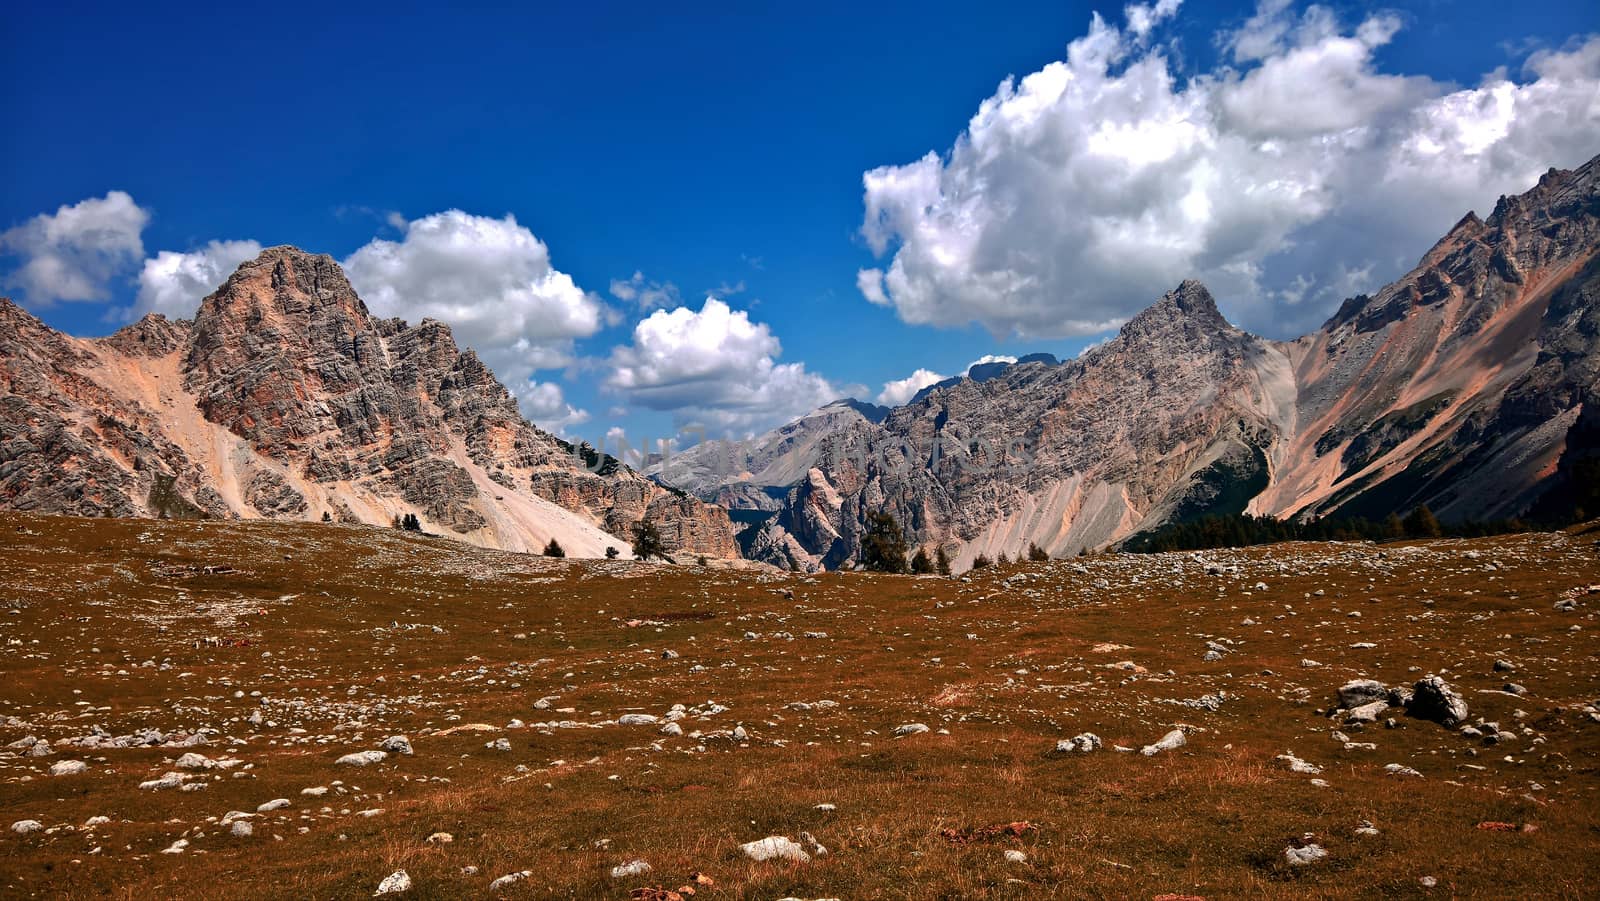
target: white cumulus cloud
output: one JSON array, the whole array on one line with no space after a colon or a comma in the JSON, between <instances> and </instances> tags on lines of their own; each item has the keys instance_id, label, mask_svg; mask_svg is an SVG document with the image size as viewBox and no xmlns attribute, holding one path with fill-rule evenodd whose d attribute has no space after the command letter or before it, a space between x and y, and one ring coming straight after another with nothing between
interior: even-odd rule
<instances>
[{"instance_id":1,"label":"white cumulus cloud","mask_svg":"<svg viewBox=\"0 0 1600 901\"><path fill-rule=\"evenodd\" d=\"M557 383L522 380L508 388L518 400L523 414L529 421L550 432L564 435L570 427L586 422L591 418L586 410L576 408L566 401L561 387Z\"/></svg>"},{"instance_id":2,"label":"white cumulus cloud","mask_svg":"<svg viewBox=\"0 0 1600 901\"><path fill-rule=\"evenodd\" d=\"M53 214L41 214L0 234L0 253L18 258L22 264L5 278L6 285L19 289L29 306L46 307L60 301L96 301L108 299L112 280L130 273L143 257L142 231L151 217L127 192L111 190L104 198L90 198L71 205L63 205Z\"/></svg>"},{"instance_id":3,"label":"white cumulus cloud","mask_svg":"<svg viewBox=\"0 0 1600 901\"><path fill-rule=\"evenodd\" d=\"M892 305L905 322L947 327L977 322L996 334L1049 338L1093 334L1114 327L1187 277L1202 278L1241 325L1278 336L1311 328L1351 294L1372 290L1406 271L1469 208L1486 214L1499 194L1523 192L1548 168L1578 166L1600 149L1600 36L1529 56L1516 79L1498 69L1466 88L1379 70L1374 55L1400 29L1399 19L1380 12L1350 26L1321 6L1295 12L1285 0L1266 0L1239 30L1218 36L1228 59L1212 71L1180 81L1154 34L1178 3L1127 7L1123 29L1093 16L1087 34L1069 43L1064 58L1020 79L1008 78L982 103L948 152L865 172L863 237L886 264L858 272L858 289L872 303Z\"/></svg>"},{"instance_id":4,"label":"white cumulus cloud","mask_svg":"<svg viewBox=\"0 0 1600 901\"><path fill-rule=\"evenodd\" d=\"M135 305L125 313L127 319L135 319L147 313L160 313L172 318L191 318L203 299L218 288L241 264L258 256L262 248L258 242L251 240L235 241L212 241L200 249L188 252L162 251L145 261L139 275L139 288Z\"/></svg>"},{"instance_id":5,"label":"white cumulus cloud","mask_svg":"<svg viewBox=\"0 0 1600 901\"><path fill-rule=\"evenodd\" d=\"M993 363L1016 363L1018 359L1016 356L986 354L969 364L964 373L970 375L972 369L977 366Z\"/></svg>"},{"instance_id":6,"label":"white cumulus cloud","mask_svg":"<svg viewBox=\"0 0 1600 901\"><path fill-rule=\"evenodd\" d=\"M746 431L770 426L802 414L837 398L840 392L823 376L807 371L803 363L777 363L782 347L767 325L751 321L746 311L734 311L724 302L708 296L698 312L687 307L656 311L635 326L631 344L613 348L604 387L626 396L634 404L654 410L672 412L678 423L728 431Z\"/></svg>"},{"instance_id":7,"label":"white cumulus cloud","mask_svg":"<svg viewBox=\"0 0 1600 901\"><path fill-rule=\"evenodd\" d=\"M944 380L947 377L924 368L919 368L906 378L885 382L875 401L881 405L896 407L906 404L922 389Z\"/></svg>"},{"instance_id":8,"label":"white cumulus cloud","mask_svg":"<svg viewBox=\"0 0 1600 901\"><path fill-rule=\"evenodd\" d=\"M459 342L474 349L519 398L527 415L544 424L573 416L560 410L564 402L548 394L553 385L529 385L533 371L567 365L573 360L573 341L598 332L609 314L601 300L577 285L571 276L553 268L546 245L511 215L498 219L449 210L406 222L404 236L398 241L375 239L355 252L343 264L355 290L378 316L398 316L414 323L425 317L447 322Z\"/></svg>"}]
</instances>

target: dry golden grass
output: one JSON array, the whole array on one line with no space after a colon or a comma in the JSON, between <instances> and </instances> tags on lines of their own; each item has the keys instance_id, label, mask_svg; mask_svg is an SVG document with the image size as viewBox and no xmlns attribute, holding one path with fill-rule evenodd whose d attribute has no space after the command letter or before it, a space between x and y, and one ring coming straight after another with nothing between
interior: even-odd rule
<instances>
[{"instance_id":1,"label":"dry golden grass","mask_svg":"<svg viewBox=\"0 0 1600 901\"><path fill-rule=\"evenodd\" d=\"M1107 557L975 573L970 582L838 574L815 577L547 560L468 549L439 539L342 526L115 521L22 516L9 519L0 553L0 699L1 745L31 734L59 743L48 758L0 752L0 828L30 817L47 828L27 836L0 832L0 897L367 898L387 873L404 867L416 883L406 898L482 897L495 876L531 870L505 897L623 898L646 884L675 888L700 871L716 880L696 898L1118 898L1592 897L1600 869L1600 726L1583 706L1600 701L1594 595L1567 613L1554 601L1600 580L1593 535L1535 535L1418 546L1286 546L1200 555L1240 570L1211 575L1191 556ZM1524 733L1495 747L1397 712L1399 729L1342 727L1377 750L1345 749L1325 713L1337 685L1360 675L1400 684L1442 670L1479 716ZM196 793L138 791L137 784L167 772L184 748L86 749L59 744L100 725L110 732L217 730L201 753L245 762ZM748 862L739 843L808 831L832 852L806 865ZM682 720L683 738L614 723L618 715L712 702L727 712ZM417 753L358 770L332 762L394 734L409 735ZM255 836L235 839L216 819L281 796L291 807L255 817ZM1150 744L1178 722L1196 727L1184 748L1152 757L1112 749ZM1290 868L1282 853L1290 838L1310 832L1330 853L1315 865ZM1036 828L958 845L939 835L1018 821ZM1054 755L1054 742L1090 730L1107 744L1094 755ZM1324 767L1322 789L1274 759L1287 751ZM601 728L506 729L511 720L613 723ZM610 868L637 857L653 865L648 876L613 881ZM85 760L86 774L49 777L51 762ZM1217 711L1174 704L1226 691ZM1233 652L1207 663L1206 640L1232 642ZM1421 780L1384 775L1387 762L1417 768ZM1486 820L1536 828L1515 833L1476 828ZM894 727L914 721L933 731L895 739ZM1508 679L1528 686L1523 698L1496 691ZM181 836L191 841L184 854L159 853ZM300 792L344 781L321 799Z\"/></svg>"}]
</instances>

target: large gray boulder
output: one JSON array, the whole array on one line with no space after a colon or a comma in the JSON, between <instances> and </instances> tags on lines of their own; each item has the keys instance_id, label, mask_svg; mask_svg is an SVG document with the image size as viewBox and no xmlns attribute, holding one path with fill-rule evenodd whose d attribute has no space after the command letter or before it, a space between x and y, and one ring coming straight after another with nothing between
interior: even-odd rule
<instances>
[{"instance_id":1,"label":"large gray boulder","mask_svg":"<svg viewBox=\"0 0 1600 901\"><path fill-rule=\"evenodd\" d=\"M1353 709L1387 697L1388 689L1382 682L1370 679L1357 679L1346 683L1338 689L1339 706L1346 709Z\"/></svg>"},{"instance_id":2,"label":"large gray boulder","mask_svg":"<svg viewBox=\"0 0 1600 901\"><path fill-rule=\"evenodd\" d=\"M1409 711L1411 716L1436 722L1449 727L1453 727L1465 721L1469 713L1467 704L1463 697L1439 676L1431 674L1415 683Z\"/></svg>"}]
</instances>

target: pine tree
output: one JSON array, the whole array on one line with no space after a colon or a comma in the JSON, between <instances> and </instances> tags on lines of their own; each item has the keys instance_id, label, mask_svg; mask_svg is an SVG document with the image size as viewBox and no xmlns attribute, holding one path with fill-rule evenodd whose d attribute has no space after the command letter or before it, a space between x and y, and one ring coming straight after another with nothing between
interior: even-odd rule
<instances>
[{"instance_id":1,"label":"pine tree","mask_svg":"<svg viewBox=\"0 0 1600 901\"><path fill-rule=\"evenodd\" d=\"M607 560L615 559L619 556L619 552L617 548L612 546L608 546L605 551L605 556Z\"/></svg>"},{"instance_id":2,"label":"pine tree","mask_svg":"<svg viewBox=\"0 0 1600 901\"><path fill-rule=\"evenodd\" d=\"M1030 562L1047 562L1051 559L1049 554L1041 548L1034 542L1030 542L1027 554Z\"/></svg>"},{"instance_id":3,"label":"pine tree","mask_svg":"<svg viewBox=\"0 0 1600 901\"><path fill-rule=\"evenodd\" d=\"M993 561L985 555L980 553L973 559L971 567L972 570L982 569L991 566Z\"/></svg>"},{"instance_id":4,"label":"pine tree","mask_svg":"<svg viewBox=\"0 0 1600 901\"><path fill-rule=\"evenodd\" d=\"M924 549L919 547L916 553L911 560L910 566L912 574L929 574L934 572L934 566Z\"/></svg>"},{"instance_id":5,"label":"pine tree","mask_svg":"<svg viewBox=\"0 0 1600 901\"><path fill-rule=\"evenodd\" d=\"M936 548L935 563L936 572L940 575L947 576L951 575L951 564L948 555L942 546Z\"/></svg>"},{"instance_id":6,"label":"pine tree","mask_svg":"<svg viewBox=\"0 0 1600 901\"><path fill-rule=\"evenodd\" d=\"M564 558L566 555L564 550L555 538L551 538L544 550L543 555L547 557Z\"/></svg>"},{"instance_id":7,"label":"pine tree","mask_svg":"<svg viewBox=\"0 0 1600 901\"><path fill-rule=\"evenodd\" d=\"M876 511L868 514L866 532L862 539L861 565L869 571L896 573L907 573L906 546L900 527L891 514L883 511Z\"/></svg>"},{"instance_id":8,"label":"pine tree","mask_svg":"<svg viewBox=\"0 0 1600 901\"><path fill-rule=\"evenodd\" d=\"M1425 538L1437 538L1442 536L1442 526L1426 504L1417 507L1405 518L1404 524L1407 534L1412 537Z\"/></svg>"},{"instance_id":9,"label":"pine tree","mask_svg":"<svg viewBox=\"0 0 1600 901\"><path fill-rule=\"evenodd\" d=\"M1002 567L1010 565L1010 560L1004 552L1001 552L998 556L997 561L997 565Z\"/></svg>"},{"instance_id":10,"label":"pine tree","mask_svg":"<svg viewBox=\"0 0 1600 901\"><path fill-rule=\"evenodd\" d=\"M1390 539L1395 539L1404 538L1406 530L1404 524L1400 518L1396 513L1391 512L1384 521L1382 527L1383 536Z\"/></svg>"},{"instance_id":11,"label":"pine tree","mask_svg":"<svg viewBox=\"0 0 1600 901\"><path fill-rule=\"evenodd\" d=\"M675 562L666 554L664 544L658 529L650 521L642 520L634 524L632 531L633 535L634 556L636 560L647 561L652 557L659 557L669 562Z\"/></svg>"}]
</instances>

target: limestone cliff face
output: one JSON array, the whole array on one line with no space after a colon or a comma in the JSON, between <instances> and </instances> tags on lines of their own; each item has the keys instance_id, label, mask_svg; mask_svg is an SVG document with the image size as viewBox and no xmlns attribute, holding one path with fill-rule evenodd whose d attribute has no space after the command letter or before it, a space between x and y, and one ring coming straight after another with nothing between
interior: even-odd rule
<instances>
[{"instance_id":1,"label":"limestone cliff face","mask_svg":"<svg viewBox=\"0 0 1600 901\"><path fill-rule=\"evenodd\" d=\"M106 339L80 340L57 334L6 300L0 305L0 504L15 508L91 514L322 518L386 524L397 513L416 512L426 527L482 545L537 551L552 537L573 555L600 555L609 546L626 553L628 529L642 517L652 519L672 550L719 557L739 555L726 512L657 486L621 465L574 447L526 423L510 394L471 351L460 351L445 324L373 319L333 259L279 246L244 264L202 304L192 324L150 316Z\"/></svg>"},{"instance_id":2,"label":"limestone cliff face","mask_svg":"<svg viewBox=\"0 0 1600 901\"><path fill-rule=\"evenodd\" d=\"M804 474L789 481L784 502L751 542L752 557L808 569L845 565L858 558L865 515L880 508L894 514L915 544L943 546L961 566L979 553L1016 555L1033 542L1058 555L1109 545L1164 522L1211 513L1247 511L1278 516L1344 514L1378 517L1426 503L1447 519L1517 516L1562 489L1577 460L1600 457L1593 402L1600 387L1600 167L1600 158L1574 171L1551 171L1526 195L1502 198L1487 220L1468 214L1412 271L1372 297L1353 298L1317 332L1292 342L1271 342L1228 325L1203 287L1188 281L1124 326L1117 338L1075 361L1018 363L985 380L968 378L937 386L878 423L836 423L786 463ZM710 496L729 487L709 483L696 489Z\"/></svg>"}]
</instances>

